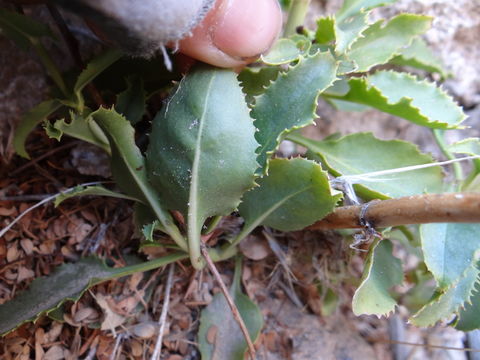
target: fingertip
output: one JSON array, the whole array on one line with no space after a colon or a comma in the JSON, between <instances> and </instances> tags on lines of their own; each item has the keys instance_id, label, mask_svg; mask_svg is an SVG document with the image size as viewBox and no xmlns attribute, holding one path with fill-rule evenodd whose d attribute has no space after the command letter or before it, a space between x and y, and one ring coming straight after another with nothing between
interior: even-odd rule
<instances>
[{"instance_id":1,"label":"fingertip","mask_svg":"<svg viewBox=\"0 0 480 360\"><path fill-rule=\"evenodd\" d=\"M277 37L281 29L282 21L282 14L277 0L217 0L215 7L207 15L203 22L192 31L192 35L180 42L180 51L199 60L221 67L239 67L255 60L259 55L268 50Z\"/></svg>"}]
</instances>

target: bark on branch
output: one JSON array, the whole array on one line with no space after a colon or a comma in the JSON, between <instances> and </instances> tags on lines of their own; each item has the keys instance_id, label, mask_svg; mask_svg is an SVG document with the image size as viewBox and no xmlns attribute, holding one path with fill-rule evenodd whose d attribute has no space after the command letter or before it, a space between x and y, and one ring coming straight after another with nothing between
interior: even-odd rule
<instances>
[{"instance_id":1,"label":"bark on branch","mask_svg":"<svg viewBox=\"0 0 480 360\"><path fill-rule=\"evenodd\" d=\"M352 228L363 228L366 221L372 226L380 228L394 226L413 224L434 223L471 223L480 222L480 193L449 193L447 194L431 194L412 196L386 200L375 200L362 205L340 207L323 219L310 226L308 229L313 230L343 229Z\"/></svg>"}]
</instances>

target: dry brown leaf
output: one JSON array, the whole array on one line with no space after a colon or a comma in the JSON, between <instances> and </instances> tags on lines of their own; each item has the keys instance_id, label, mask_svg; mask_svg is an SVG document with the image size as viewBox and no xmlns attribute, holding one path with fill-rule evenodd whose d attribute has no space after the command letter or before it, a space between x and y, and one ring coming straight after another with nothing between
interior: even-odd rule
<instances>
[{"instance_id":1,"label":"dry brown leaf","mask_svg":"<svg viewBox=\"0 0 480 360\"><path fill-rule=\"evenodd\" d=\"M46 352L43 358L43 360L61 360L65 358L64 350L61 346L57 345L54 345Z\"/></svg>"},{"instance_id":2,"label":"dry brown leaf","mask_svg":"<svg viewBox=\"0 0 480 360\"><path fill-rule=\"evenodd\" d=\"M104 318L101 324L101 330L110 330L114 335L116 334L115 329L124 323L126 319L123 316L119 315L112 310L107 300L108 296L99 293L94 296L99 306L102 308L104 314Z\"/></svg>"},{"instance_id":3,"label":"dry brown leaf","mask_svg":"<svg viewBox=\"0 0 480 360\"><path fill-rule=\"evenodd\" d=\"M19 282L19 283L27 279L33 278L35 275L34 271L30 270L23 266L20 266L18 269L18 273L17 282Z\"/></svg>"},{"instance_id":4,"label":"dry brown leaf","mask_svg":"<svg viewBox=\"0 0 480 360\"><path fill-rule=\"evenodd\" d=\"M8 217L14 215L16 212L16 208L14 207L10 208L0 207L0 216L3 216Z\"/></svg>"},{"instance_id":5,"label":"dry brown leaf","mask_svg":"<svg viewBox=\"0 0 480 360\"><path fill-rule=\"evenodd\" d=\"M261 260L265 258L272 253L268 245L268 244L265 240L261 238L256 236L250 235L240 243L239 247L242 253L248 258L254 260Z\"/></svg>"}]
</instances>

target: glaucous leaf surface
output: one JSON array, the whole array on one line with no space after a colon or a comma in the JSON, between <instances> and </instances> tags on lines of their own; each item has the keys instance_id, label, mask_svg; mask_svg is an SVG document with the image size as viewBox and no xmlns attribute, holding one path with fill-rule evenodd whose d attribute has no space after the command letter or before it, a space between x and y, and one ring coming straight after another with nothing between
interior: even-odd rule
<instances>
[{"instance_id":1,"label":"glaucous leaf surface","mask_svg":"<svg viewBox=\"0 0 480 360\"><path fill-rule=\"evenodd\" d=\"M275 229L286 231L300 230L322 218L332 211L341 197L340 193L331 189L326 172L322 170L320 165L302 158L293 159L274 159L270 161L269 173L257 181L259 186L246 193L239 207L239 212L245 220L245 224L241 233L246 235L259 225L269 226Z\"/></svg>"},{"instance_id":2,"label":"glaucous leaf surface","mask_svg":"<svg viewBox=\"0 0 480 360\"><path fill-rule=\"evenodd\" d=\"M160 194L168 209L181 211L187 219L188 233L193 264L200 258L199 239L202 226L208 217L218 215L226 215L236 209L244 192L254 186L254 174L257 167L255 150L258 146L254 136L255 130L244 96L234 72L205 65L200 65L186 75L178 85L170 99L154 119L149 148L147 154L147 163L150 181Z\"/></svg>"},{"instance_id":3,"label":"glaucous leaf surface","mask_svg":"<svg viewBox=\"0 0 480 360\"><path fill-rule=\"evenodd\" d=\"M355 41L347 53L347 57L355 62L359 68L355 71L361 72L365 72L369 70L374 66L383 64L399 53L402 48L410 45L414 38L426 32L430 27L432 19L428 16L408 14L401 14L391 19L386 25L382 19L369 26L366 30L362 32L362 36Z\"/></svg>"},{"instance_id":4,"label":"glaucous leaf surface","mask_svg":"<svg viewBox=\"0 0 480 360\"><path fill-rule=\"evenodd\" d=\"M422 38L418 37L413 40L410 46L401 49L398 55L391 59L389 63L402 66L407 66L427 71L427 72L440 74L444 79L449 76L448 72L444 68L442 62L437 57Z\"/></svg>"},{"instance_id":5,"label":"glaucous leaf surface","mask_svg":"<svg viewBox=\"0 0 480 360\"><path fill-rule=\"evenodd\" d=\"M416 145L400 140L381 140L376 138L370 133L356 133L334 140L317 141L305 138L298 134L292 134L288 139L306 147L308 157L320 161L326 165L332 174L336 176L345 175L355 175L422 164L432 163L434 159L429 155L420 153ZM366 198L379 198L383 199L420 194L426 192L430 193L441 192L443 185L443 178L441 166L433 167L355 180L355 184L362 185L357 188L358 194Z\"/></svg>"},{"instance_id":6,"label":"glaucous leaf surface","mask_svg":"<svg viewBox=\"0 0 480 360\"><path fill-rule=\"evenodd\" d=\"M405 73L399 73L392 71L379 71L371 75L360 78L351 78L348 83L350 87L350 91L345 96L325 95L329 98L353 102L375 108L382 111L405 119L422 126L441 129L451 129L458 128L460 124L466 117L462 110L448 94L434 84L424 80L419 80L413 76Z\"/></svg>"},{"instance_id":7,"label":"glaucous leaf surface","mask_svg":"<svg viewBox=\"0 0 480 360\"><path fill-rule=\"evenodd\" d=\"M47 100L37 105L25 113L22 117L19 125L15 130L13 141L13 146L17 154L25 158L29 159L30 157L25 148L25 142L29 134L34 128L62 106L61 102L55 99Z\"/></svg>"},{"instance_id":8,"label":"glaucous leaf surface","mask_svg":"<svg viewBox=\"0 0 480 360\"><path fill-rule=\"evenodd\" d=\"M385 239L377 242L371 246L364 268L362 280L360 285L355 292L352 304L353 312L357 315L387 315L395 310L397 303L393 297L389 294L389 290L396 285L401 285L403 281L403 271L401 261L392 254L393 247L391 242Z\"/></svg>"},{"instance_id":9,"label":"glaucous leaf surface","mask_svg":"<svg viewBox=\"0 0 480 360\"><path fill-rule=\"evenodd\" d=\"M469 302L475 290L478 280L479 270L474 266L470 266L463 275L457 282L441 293L437 293L431 301L410 318L410 323L416 326L433 326L436 322L444 320L459 312L464 305Z\"/></svg>"},{"instance_id":10,"label":"glaucous leaf surface","mask_svg":"<svg viewBox=\"0 0 480 360\"><path fill-rule=\"evenodd\" d=\"M476 254L480 249L480 224L450 223L433 223L420 225L421 244L424 256L424 261L436 280L438 285L441 289L445 289L454 284L460 279L468 268L472 266L478 259Z\"/></svg>"},{"instance_id":11,"label":"glaucous leaf surface","mask_svg":"<svg viewBox=\"0 0 480 360\"><path fill-rule=\"evenodd\" d=\"M49 276L41 277L34 280L26 291L20 293L12 300L0 305L0 335L8 333L24 323L30 321L34 321L42 315L53 311L67 300L77 301L86 290L95 285L110 279L122 277L140 271L148 271L185 258L184 254L173 254L144 263L118 268L111 268L106 266L103 261L96 258L84 258L76 263L63 264Z\"/></svg>"},{"instance_id":12,"label":"glaucous leaf surface","mask_svg":"<svg viewBox=\"0 0 480 360\"><path fill-rule=\"evenodd\" d=\"M234 318L226 300L223 294L219 292L214 297L211 303L201 312L199 333L198 338L202 359L218 359L243 360L247 349L247 345L243 334L238 324ZM256 304L249 299L249 297L242 293L241 286L241 259L237 258L234 277L232 285L230 289L230 293L249 332L252 342L255 342L263 326L263 319L261 311Z\"/></svg>"},{"instance_id":13,"label":"glaucous leaf surface","mask_svg":"<svg viewBox=\"0 0 480 360\"><path fill-rule=\"evenodd\" d=\"M329 87L336 78L337 62L329 52L319 53L299 60L297 65L290 68L288 72L279 74L278 78L266 89L264 93L257 97L251 114L255 121L254 123L258 130L255 136L260 146L257 150L258 156L257 160L263 172L266 172L268 159L278 146L285 134L295 129L301 128L313 123L316 116L315 112L319 93Z\"/></svg>"}]
</instances>

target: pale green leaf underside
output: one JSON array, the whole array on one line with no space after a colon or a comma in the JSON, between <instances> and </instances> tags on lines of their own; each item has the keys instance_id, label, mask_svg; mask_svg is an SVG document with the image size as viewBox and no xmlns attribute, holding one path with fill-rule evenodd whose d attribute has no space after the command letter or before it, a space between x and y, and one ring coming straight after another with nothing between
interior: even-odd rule
<instances>
[{"instance_id":1,"label":"pale green leaf underside","mask_svg":"<svg viewBox=\"0 0 480 360\"><path fill-rule=\"evenodd\" d=\"M403 47L410 45L414 38L426 32L430 27L432 18L426 16L409 14L400 14L392 19L385 25L383 25L383 20L378 21L362 32L362 36L355 41L347 53L347 57L358 65L357 72L365 72L369 70L374 66L383 64L387 62L393 57L398 54Z\"/></svg>"},{"instance_id":2,"label":"pale green leaf underside","mask_svg":"<svg viewBox=\"0 0 480 360\"><path fill-rule=\"evenodd\" d=\"M340 198L341 194L331 189L329 183L327 175L317 163L301 158L293 159L274 159L270 161L269 174L258 180L259 186L246 193L239 207L239 212L246 222L241 234L249 232L259 225L265 225L283 231L290 231L302 229L325 216L332 211Z\"/></svg>"},{"instance_id":3,"label":"pale green leaf underside","mask_svg":"<svg viewBox=\"0 0 480 360\"><path fill-rule=\"evenodd\" d=\"M452 144L448 147L449 151L455 153L473 155L480 155L480 138L467 138Z\"/></svg>"},{"instance_id":4,"label":"pale green leaf underside","mask_svg":"<svg viewBox=\"0 0 480 360\"><path fill-rule=\"evenodd\" d=\"M70 191L62 194L56 197L54 203L56 207L61 203L66 200L74 197L85 196L102 196L118 198L136 201L139 201L132 197L119 193L109 190L102 186L79 186Z\"/></svg>"},{"instance_id":5,"label":"pale green leaf underside","mask_svg":"<svg viewBox=\"0 0 480 360\"><path fill-rule=\"evenodd\" d=\"M53 99L42 102L27 112L23 115L19 125L15 130L15 134L13 140L13 146L17 154L25 158L30 158L25 148L25 142L28 136L33 129L50 115L61 107L62 105L57 99Z\"/></svg>"},{"instance_id":6,"label":"pale green leaf underside","mask_svg":"<svg viewBox=\"0 0 480 360\"><path fill-rule=\"evenodd\" d=\"M331 54L327 53L318 53L310 57L300 59L297 65L293 67L286 73L281 73L275 81L267 88L263 94L256 98L256 103L252 111L252 116L255 120L255 125L259 131L254 135L261 146L257 150L258 156L257 160L261 168L266 171L268 158L275 150L286 133L313 123L315 116L317 100L319 93L329 87L336 78L337 63Z\"/></svg>"},{"instance_id":7,"label":"pale green leaf underside","mask_svg":"<svg viewBox=\"0 0 480 360\"><path fill-rule=\"evenodd\" d=\"M85 290L97 284L107 280L124 276L140 271L145 271L160 267L186 257L182 254L173 254L168 256L137 265L128 266L123 268L108 268L101 260L94 258L85 258L76 263L64 264L49 276L38 278L34 280L26 291L22 292L13 299L0 306L0 335L4 334L29 321L34 321L42 315L54 310L67 300L77 301Z\"/></svg>"},{"instance_id":8,"label":"pale green leaf underside","mask_svg":"<svg viewBox=\"0 0 480 360\"><path fill-rule=\"evenodd\" d=\"M287 64L298 59L301 53L294 41L286 38L282 38L277 41L267 54L261 56L261 60L265 63L269 65L276 65Z\"/></svg>"},{"instance_id":9,"label":"pale green leaf underside","mask_svg":"<svg viewBox=\"0 0 480 360\"><path fill-rule=\"evenodd\" d=\"M361 12L350 17L342 21L336 21L336 38L335 51L338 53L343 53L349 51L352 45L360 38L362 34L368 27L368 12Z\"/></svg>"},{"instance_id":10,"label":"pale green leaf underside","mask_svg":"<svg viewBox=\"0 0 480 360\"><path fill-rule=\"evenodd\" d=\"M381 240L372 246L366 261L361 284L356 291L354 295L352 304L353 312L357 315L387 315L394 310L397 303L388 292L394 285L401 285L403 278L403 273L401 261L392 255L393 246L389 240Z\"/></svg>"},{"instance_id":11,"label":"pale green leaf underside","mask_svg":"<svg viewBox=\"0 0 480 360\"><path fill-rule=\"evenodd\" d=\"M449 76L448 72L444 68L442 62L440 61L422 38L418 37L413 40L410 46L407 47L400 50L399 54L390 60L389 63L402 66L408 66L434 73L435 72L440 74L444 78Z\"/></svg>"},{"instance_id":12,"label":"pale green leaf underside","mask_svg":"<svg viewBox=\"0 0 480 360\"><path fill-rule=\"evenodd\" d=\"M439 287L445 289L458 281L465 272L467 268L471 267L477 260L478 253L480 249L480 224L446 223L421 224L420 232L422 248L424 255L424 260L430 272L431 271L437 282Z\"/></svg>"},{"instance_id":13,"label":"pale green leaf underside","mask_svg":"<svg viewBox=\"0 0 480 360\"><path fill-rule=\"evenodd\" d=\"M315 141L300 136L296 134L288 138L308 148L308 157L324 162L331 172L336 176L345 175L356 175L379 171L429 163L433 162L432 156L420 153L416 145L400 140L381 140L376 138L370 133L357 133L335 140ZM443 178L441 166L385 175L374 178L361 180L354 182L362 185L358 190L359 194L368 198L392 198L425 193L433 193L442 191Z\"/></svg>"},{"instance_id":14,"label":"pale green leaf underside","mask_svg":"<svg viewBox=\"0 0 480 360\"><path fill-rule=\"evenodd\" d=\"M244 360L247 345L244 337L222 293L218 293L214 297L211 303L201 312L200 325L198 336L199 346L202 355L202 359L217 359ZM263 326L263 317L257 305L248 298L241 290L241 260L237 259L234 278L230 291L232 297L249 332L253 343L258 336ZM210 332L216 335L211 339L212 335L208 336ZM208 339L214 341L209 343Z\"/></svg>"},{"instance_id":15,"label":"pale green leaf underside","mask_svg":"<svg viewBox=\"0 0 480 360\"><path fill-rule=\"evenodd\" d=\"M469 301L473 294L478 279L479 271L475 266L471 266L466 271L462 278L458 282L454 284L443 293L434 297L431 302L426 305L411 318L410 321L413 325L420 326L433 326L436 322L448 319L451 316L456 313Z\"/></svg>"},{"instance_id":16,"label":"pale green leaf underside","mask_svg":"<svg viewBox=\"0 0 480 360\"><path fill-rule=\"evenodd\" d=\"M466 118L462 110L449 95L435 85L424 80L420 81L413 76L405 73L399 73L392 71L379 71L372 75L361 78L353 78L349 80L350 91L344 96L328 96L335 99L354 102L360 104L370 106L382 111L405 119L422 126L441 129L451 129L458 128L461 122Z\"/></svg>"}]
</instances>

